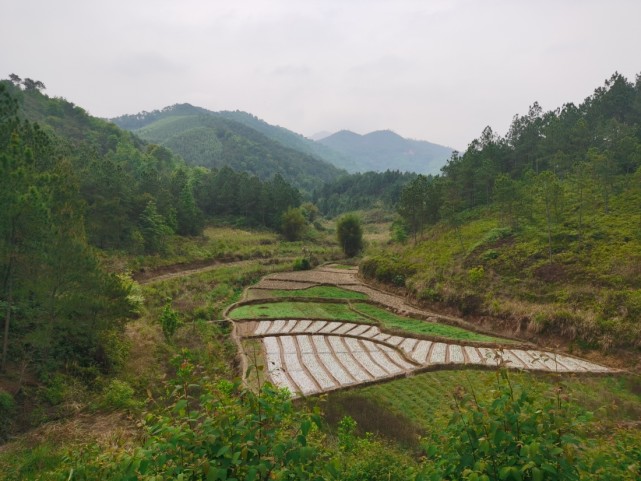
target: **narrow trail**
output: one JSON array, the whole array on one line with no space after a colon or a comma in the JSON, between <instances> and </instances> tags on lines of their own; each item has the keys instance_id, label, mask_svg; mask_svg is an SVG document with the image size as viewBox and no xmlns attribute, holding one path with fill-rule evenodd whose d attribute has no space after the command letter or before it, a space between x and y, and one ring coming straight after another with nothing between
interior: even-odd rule
<instances>
[{"instance_id":1,"label":"narrow trail","mask_svg":"<svg viewBox=\"0 0 641 481\"><path fill-rule=\"evenodd\" d=\"M214 270L223 267L245 266L256 262L256 258L252 259L234 260L219 259L203 262L197 262L184 264L175 264L167 266L163 266L149 271L143 271L135 273L132 277L140 284L145 284L198 274ZM282 257L280 258L271 258L261 259L257 262L262 265L268 265L281 262L292 262L295 257Z\"/></svg>"}]
</instances>

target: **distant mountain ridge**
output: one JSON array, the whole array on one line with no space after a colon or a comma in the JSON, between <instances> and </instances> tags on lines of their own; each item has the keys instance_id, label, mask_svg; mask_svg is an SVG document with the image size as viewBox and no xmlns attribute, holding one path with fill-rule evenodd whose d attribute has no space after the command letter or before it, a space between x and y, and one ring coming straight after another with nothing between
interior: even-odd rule
<instances>
[{"instance_id":1,"label":"distant mountain ridge","mask_svg":"<svg viewBox=\"0 0 641 481\"><path fill-rule=\"evenodd\" d=\"M425 174L438 174L441 168L451 156L454 149L426 141L409 139L403 137L390 130L375 131L364 135L358 134L348 130L343 130L316 141L352 160L353 166L343 167L350 172L397 170L404 172L413 172Z\"/></svg>"},{"instance_id":2,"label":"distant mountain ridge","mask_svg":"<svg viewBox=\"0 0 641 481\"><path fill-rule=\"evenodd\" d=\"M345 172L323 158L319 153L330 149L283 128L271 125L245 112L214 112L187 104L177 104L160 110L118 117L110 120L122 128L130 130L145 140L167 147L181 156L189 164L217 168L227 166L241 172L246 172L267 180L277 173L297 187L310 192L324 183L335 179Z\"/></svg>"},{"instance_id":3,"label":"distant mountain ridge","mask_svg":"<svg viewBox=\"0 0 641 481\"><path fill-rule=\"evenodd\" d=\"M324 132L319 134L320 139L316 141L282 127L270 124L252 114L241 111L224 111L216 112L184 103L149 112L121 116L110 120L122 128L132 131L145 140L168 147L180 155L190 164L211 167L230 166L236 170L248 172L264 179L278 172L295 185L310 192L325 182L334 180L345 171L349 173L394 170L427 174L437 174L450 157L453 149L425 141L407 139L389 130L378 131L363 135L346 130L331 134Z\"/></svg>"}]
</instances>

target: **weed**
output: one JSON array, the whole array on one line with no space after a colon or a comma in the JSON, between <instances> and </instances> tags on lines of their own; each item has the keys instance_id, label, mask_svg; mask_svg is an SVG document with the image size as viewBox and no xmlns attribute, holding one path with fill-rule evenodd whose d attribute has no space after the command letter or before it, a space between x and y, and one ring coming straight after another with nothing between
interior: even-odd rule
<instances>
[{"instance_id":1,"label":"weed","mask_svg":"<svg viewBox=\"0 0 641 481\"><path fill-rule=\"evenodd\" d=\"M134 399L134 389L125 381L114 379L112 379L103 391L101 400L99 406L102 410L111 411L121 409L128 409L140 407L140 403Z\"/></svg>"}]
</instances>

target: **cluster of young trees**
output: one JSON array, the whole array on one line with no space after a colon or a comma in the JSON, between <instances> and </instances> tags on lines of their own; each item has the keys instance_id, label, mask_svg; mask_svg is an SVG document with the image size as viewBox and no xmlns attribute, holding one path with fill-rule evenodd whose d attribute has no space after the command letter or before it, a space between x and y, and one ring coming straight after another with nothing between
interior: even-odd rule
<instances>
[{"instance_id":1,"label":"cluster of young trees","mask_svg":"<svg viewBox=\"0 0 641 481\"><path fill-rule=\"evenodd\" d=\"M118 277L107 273L102 269L94 252L87 242L84 223L84 205L80 195L78 178L69 159L60 154L53 139L37 126L18 118L18 103L0 83L0 220L0 308L2 319L2 369L10 360L18 363L24 369L30 365L40 371L49 371L63 366L82 375L96 369L109 370L111 361L108 355L110 332L117 331L133 308L127 297L129 288Z\"/></svg>"},{"instance_id":2,"label":"cluster of young trees","mask_svg":"<svg viewBox=\"0 0 641 481\"><path fill-rule=\"evenodd\" d=\"M23 79L16 74L12 73L9 77L9 79L14 85L18 87L23 87L27 91L31 91L38 90L38 91L46 89L46 87L43 82L35 80L28 78Z\"/></svg>"},{"instance_id":3,"label":"cluster of young trees","mask_svg":"<svg viewBox=\"0 0 641 481\"><path fill-rule=\"evenodd\" d=\"M635 84L616 73L580 105L566 104L561 108L545 113L536 102L525 116L515 116L508 132L504 137L498 136L488 126L462 155L455 152L439 176L433 178L417 177L402 191L398 210L412 234L419 234L425 226L444 220L457 224L463 211L494 202L499 206L506 225L516 226L523 219L540 219L547 227L550 237L555 223L568 221L570 214L580 236L585 223L585 214L597 210L608 213L612 196L632 187L631 178L641 165L641 76L637 76Z\"/></svg>"},{"instance_id":4,"label":"cluster of young trees","mask_svg":"<svg viewBox=\"0 0 641 481\"><path fill-rule=\"evenodd\" d=\"M282 215L290 208L298 207L301 202L301 195L299 191L286 182L280 174L276 174L273 178L267 181L262 181L257 177L244 172L237 172L228 167L224 167L219 170L210 170L203 168L196 168L193 172L193 187L197 206L206 216L242 218L247 225L263 226L278 230L281 226Z\"/></svg>"},{"instance_id":5,"label":"cluster of young trees","mask_svg":"<svg viewBox=\"0 0 641 481\"><path fill-rule=\"evenodd\" d=\"M54 369L65 363L80 368L110 368L109 332L118 330L134 307L129 303L127 283L102 269L95 248L122 251L135 254L163 252L169 235L195 236L202 232L207 217L232 217L246 224L280 229L282 215L288 208L300 206L300 193L278 175L267 181L226 168L219 170L188 166L165 147L147 144L112 124L89 116L85 111L62 99L49 98L37 89L23 88L13 80L0 82L0 273L0 310L2 314L2 366L10 359Z\"/></svg>"},{"instance_id":6,"label":"cluster of young trees","mask_svg":"<svg viewBox=\"0 0 641 481\"><path fill-rule=\"evenodd\" d=\"M383 172L369 172L352 174L343 176L334 181L325 183L323 187L314 191L312 197L313 201L324 215L333 216L360 209L368 209L375 205L394 210L399 200L401 192L405 185L418 175L411 172L389 171Z\"/></svg>"}]
</instances>

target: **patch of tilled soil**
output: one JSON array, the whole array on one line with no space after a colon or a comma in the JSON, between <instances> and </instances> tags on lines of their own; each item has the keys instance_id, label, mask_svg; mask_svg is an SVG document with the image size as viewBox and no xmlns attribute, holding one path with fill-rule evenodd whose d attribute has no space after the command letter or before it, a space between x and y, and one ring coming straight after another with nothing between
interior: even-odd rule
<instances>
[{"instance_id":1,"label":"patch of tilled soil","mask_svg":"<svg viewBox=\"0 0 641 481\"><path fill-rule=\"evenodd\" d=\"M240 324L237 333L242 337L258 337L263 343L267 372L276 385L288 388L293 395L311 395L365 383L369 383L406 375L417 370L431 369L446 365L474 365L488 368L502 366L518 369L550 372L597 373L612 372L612 370L578 358L534 349L503 349L420 339L383 333L375 326L343 322L328 321L290 320L253 321Z\"/></svg>"}]
</instances>

